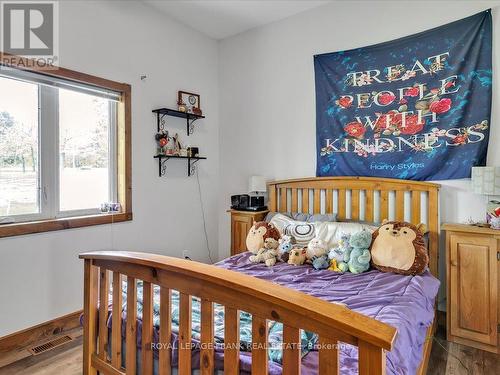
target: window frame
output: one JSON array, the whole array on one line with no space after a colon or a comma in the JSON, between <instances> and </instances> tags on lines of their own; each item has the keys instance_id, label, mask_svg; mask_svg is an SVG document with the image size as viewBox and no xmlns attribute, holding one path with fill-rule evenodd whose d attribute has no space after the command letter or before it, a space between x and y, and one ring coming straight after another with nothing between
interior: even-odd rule
<instances>
[{"instance_id":1,"label":"window frame","mask_svg":"<svg viewBox=\"0 0 500 375\"><path fill-rule=\"evenodd\" d=\"M5 237L58 230L75 228L133 220L132 209L131 146L131 85L113 81L60 67L39 67L34 60L22 57L0 52L0 64L13 68L43 74L48 76L93 86L100 89L112 90L120 93L120 99L116 105L116 116L110 116L116 119L116 126L110 126L110 152L113 156L110 161L110 182L110 189L117 196L113 200L121 203L121 212L117 213L103 214L93 210L81 210L61 211L59 199L59 167L58 153L47 158L42 157L42 146L38 146L40 178L39 195L40 213L16 216L16 218L31 220L7 224L0 224L0 238ZM39 135L43 131L55 133L53 129L49 130L39 125ZM43 86L39 86L39 104L42 108L41 102ZM54 151L58 146L58 137L55 138ZM45 190L47 185L57 188ZM52 218L47 219L47 212ZM45 194L51 195L44 199ZM117 132L113 138L112 132ZM59 129L55 129L57 135Z\"/></svg>"}]
</instances>

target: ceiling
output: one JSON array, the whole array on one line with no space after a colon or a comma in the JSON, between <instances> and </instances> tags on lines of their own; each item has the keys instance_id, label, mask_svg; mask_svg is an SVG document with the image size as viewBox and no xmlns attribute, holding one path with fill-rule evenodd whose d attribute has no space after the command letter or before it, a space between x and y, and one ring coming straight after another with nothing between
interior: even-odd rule
<instances>
[{"instance_id":1,"label":"ceiling","mask_svg":"<svg viewBox=\"0 0 500 375\"><path fill-rule=\"evenodd\" d=\"M328 3L330 1L302 0L254 0L250 1L236 0L172 0L168 1L150 0L143 0L143 2L181 22L215 39L223 39L253 28L274 22L315 7Z\"/></svg>"}]
</instances>

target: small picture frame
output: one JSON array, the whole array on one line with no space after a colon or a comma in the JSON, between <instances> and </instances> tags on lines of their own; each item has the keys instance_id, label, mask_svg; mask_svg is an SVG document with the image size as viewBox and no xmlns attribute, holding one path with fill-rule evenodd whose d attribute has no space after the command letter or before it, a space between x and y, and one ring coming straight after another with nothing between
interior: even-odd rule
<instances>
[{"instance_id":1,"label":"small picture frame","mask_svg":"<svg viewBox=\"0 0 500 375\"><path fill-rule=\"evenodd\" d=\"M178 105L184 105L186 108L188 113L194 113L198 114L199 112L201 115L200 100L200 95L198 94L188 92L184 91L178 91Z\"/></svg>"}]
</instances>

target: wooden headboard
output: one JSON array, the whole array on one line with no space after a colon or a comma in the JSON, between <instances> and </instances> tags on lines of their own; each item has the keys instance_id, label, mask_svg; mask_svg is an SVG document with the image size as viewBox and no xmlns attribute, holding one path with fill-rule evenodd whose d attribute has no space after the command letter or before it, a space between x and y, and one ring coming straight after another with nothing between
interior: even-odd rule
<instances>
[{"instance_id":1,"label":"wooden headboard","mask_svg":"<svg viewBox=\"0 0 500 375\"><path fill-rule=\"evenodd\" d=\"M440 185L432 183L369 177L314 177L308 178L273 181L268 183L269 203L269 210L276 212L337 213L339 220L351 219L372 222L380 222L384 219L397 220L404 220L413 224L425 223L429 231L429 252L430 262L429 267L433 275L438 276L439 220L439 211L438 194Z\"/></svg>"}]
</instances>

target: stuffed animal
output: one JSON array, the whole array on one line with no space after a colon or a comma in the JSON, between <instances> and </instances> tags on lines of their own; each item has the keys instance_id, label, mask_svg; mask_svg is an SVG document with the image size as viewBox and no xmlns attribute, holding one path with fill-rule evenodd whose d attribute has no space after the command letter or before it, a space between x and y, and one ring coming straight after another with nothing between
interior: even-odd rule
<instances>
[{"instance_id":1,"label":"stuffed animal","mask_svg":"<svg viewBox=\"0 0 500 375\"><path fill-rule=\"evenodd\" d=\"M296 265L295 266L304 264L306 260L306 249L304 248L295 247L290 250L288 262L288 264Z\"/></svg>"},{"instance_id":2,"label":"stuffed animal","mask_svg":"<svg viewBox=\"0 0 500 375\"><path fill-rule=\"evenodd\" d=\"M350 238L349 244L352 248L348 262L348 268L351 273L360 273L364 272L368 270L370 266L370 262L371 258L369 248L371 244L372 240L372 234L368 231L364 230L359 232L352 234Z\"/></svg>"},{"instance_id":3,"label":"stuffed animal","mask_svg":"<svg viewBox=\"0 0 500 375\"><path fill-rule=\"evenodd\" d=\"M318 257L322 256L326 254L328 249L326 242L318 238L313 238L309 243L307 247L306 256L306 257L308 261L312 261L313 257Z\"/></svg>"},{"instance_id":4,"label":"stuffed animal","mask_svg":"<svg viewBox=\"0 0 500 375\"><path fill-rule=\"evenodd\" d=\"M328 268L327 269L331 271L337 272L341 272L341 270L338 266L337 259L336 260L335 258L330 260L330 264Z\"/></svg>"},{"instance_id":5,"label":"stuffed animal","mask_svg":"<svg viewBox=\"0 0 500 375\"><path fill-rule=\"evenodd\" d=\"M278 241L271 237L265 239L264 243L264 247L259 250L256 255L250 256L249 261L256 263L265 263L269 267L275 265L277 260L279 256L279 252L278 248L279 244Z\"/></svg>"},{"instance_id":6,"label":"stuffed animal","mask_svg":"<svg viewBox=\"0 0 500 375\"><path fill-rule=\"evenodd\" d=\"M312 259L312 264L313 268L317 270L326 269L329 267L330 263L327 255L325 253L324 255L318 256L314 256Z\"/></svg>"},{"instance_id":7,"label":"stuffed animal","mask_svg":"<svg viewBox=\"0 0 500 375\"><path fill-rule=\"evenodd\" d=\"M279 240L279 251L281 259L283 262L287 262L289 257L289 253L293 246L296 242L294 237L290 235L283 235Z\"/></svg>"},{"instance_id":8,"label":"stuffed animal","mask_svg":"<svg viewBox=\"0 0 500 375\"><path fill-rule=\"evenodd\" d=\"M344 260L344 253L350 249L349 241L351 236L351 234L347 233L342 233L341 238L335 247L331 248L328 254L329 259L334 260L332 259L336 259L337 263L343 262Z\"/></svg>"},{"instance_id":9,"label":"stuffed animal","mask_svg":"<svg viewBox=\"0 0 500 375\"><path fill-rule=\"evenodd\" d=\"M384 221L382 226L373 233L372 237L373 239L371 247L372 265L379 270L383 272L392 272L405 275L418 275L424 272L429 260L424 240L424 235L426 228L424 224L415 225L405 222L391 221L393 222Z\"/></svg>"},{"instance_id":10,"label":"stuffed animal","mask_svg":"<svg viewBox=\"0 0 500 375\"><path fill-rule=\"evenodd\" d=\"M264 241L268 238L272 238L278 241L280 237L279 231L271 224L263 221L261 222L255 222L251 228L247 236L246 241L246 245L248 250L255 254L257 254L264 246Z\"/></svg>"},{"instance_id":11,"label":"stuffed animal","mask_svg":"<svg viewBox=\"0 0 500 375\"><path fill-rule=\"evenodd\" d=\"M336 261L334 267L330 266L334 271L341 272L347 272L349 269L348 262L350 258L350 254L352 250L352 248L349 243L352 234L346 233L342 233L341 238L337 245L331 249L328 254L329 259Z\"/></svg>"}]
</instances>

